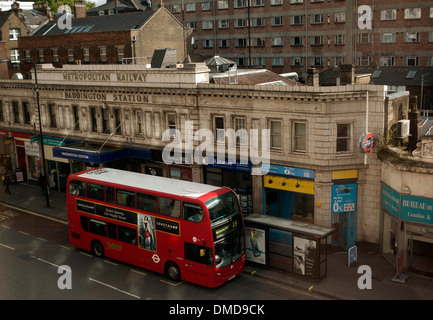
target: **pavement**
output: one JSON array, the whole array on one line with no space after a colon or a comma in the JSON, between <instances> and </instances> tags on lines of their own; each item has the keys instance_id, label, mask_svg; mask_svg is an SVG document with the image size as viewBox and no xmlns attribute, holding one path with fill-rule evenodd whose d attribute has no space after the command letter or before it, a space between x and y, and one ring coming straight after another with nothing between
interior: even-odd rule
<instances>
[{"instance_id":1,"label":"pavement","mask_svg":"<svg viewBox=\"0 0 433 320\"><path fill-rule=\"evenodd\" d=\"M328 246L326 277L317 281L298 276L292 273L282 271L275 269L258 266L247 263L245 272L260 278L264 281L275 282L280 285L288 286L301 292L310 294L314 296L336 300L433 300L433 279L413 274L410 274L404 283L392 281L396 274L395 268L380 254L378 244L362 242L357 243L358 253L357 262L349 267L347 263L347 251L340 247L332 245ZM4 186L0 187L0 202L36 213L67 224L66 194L50 190L49 198L49 208L39 186L28 183L15 183L10 186L11 195L4 193ZM371 281L368 280L369 270L371 270Z\"/></svg>"}]
</instances>

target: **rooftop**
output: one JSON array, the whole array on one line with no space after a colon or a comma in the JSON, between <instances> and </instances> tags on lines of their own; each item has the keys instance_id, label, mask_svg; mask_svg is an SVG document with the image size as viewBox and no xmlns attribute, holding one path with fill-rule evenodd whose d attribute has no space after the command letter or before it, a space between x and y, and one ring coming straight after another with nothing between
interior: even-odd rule
<instances>
[{"instance_id":1,"label":"rooftop","mask_svg":"<svg viewBox=\"0 0 433 320\"><path fill-rule=\"evenodd\" d=\"M155 13L155 11L142 11L138 12L128 13L115 15L93 16L72 19L72 29L62 28L64 29L59 28L57 24L58 20L50 21L35 32L32 36L58 35L78 33L99 32L109 32L127 30L140 29Z\"/></svg>"}]
</instances>

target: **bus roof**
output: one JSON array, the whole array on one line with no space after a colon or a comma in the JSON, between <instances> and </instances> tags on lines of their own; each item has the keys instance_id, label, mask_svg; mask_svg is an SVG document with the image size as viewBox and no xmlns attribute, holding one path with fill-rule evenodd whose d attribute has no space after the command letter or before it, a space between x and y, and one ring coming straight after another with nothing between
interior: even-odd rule
<instances>
[{"instance_id":1,"label":"bus roof","mask_svg":"<svg viewBox=\"0 0 433 320\"><path fill-rule=\"evenodd\" d=\"M99 168L75 174L74 176L95 180L103 182L132 187L179 196L184 196L192 198L198 198L210 192L216 191L221 188L214 186L192 182L155 176L110 168Z\"/></svg>"}]
</instances>

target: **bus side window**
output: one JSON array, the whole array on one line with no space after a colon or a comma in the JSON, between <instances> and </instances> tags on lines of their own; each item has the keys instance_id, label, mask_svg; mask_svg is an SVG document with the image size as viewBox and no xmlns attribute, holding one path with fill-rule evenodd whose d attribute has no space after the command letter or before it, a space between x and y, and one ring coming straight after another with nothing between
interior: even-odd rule
<instances>
[{"instance_id":1,"label":"bus side window","mask_svg":"<svg viewBox=\"0 0 433 320\"><path fill-rule=\"evenodd\" d=\"M86 195L86 193L85 182L82 181L72 180L69 185L69 194L79 196L85 197Z\"/></svg>"},{"instance_id":2,"label":"bus side window","mask_svg":"<svg viewBox=\"0 0 433 320\"><path fill-rule=\"evenodd\" d=\"M113 187L108 187L107 185L106 190L106 202L112 204L116 203L115 202L115 188Z\"/></svg>"},{"instance_id":3,"label":"bus side window","mask_svg":"<svg viewBox=\"0 0 433 320\"><path fill-rule=\"evenodd\" d=\"M135 208L135 192L126 190L118 189L116 191L116 204L118 205L125 206L131 208Z\"/></svg>"},{"instance_id":4,"label":"bus side window","mask_svg":"<svg viewBox=\"0 0 433 320\"><path fill-rule=\"evenodd\" d=\"M104 198L104 186L102 185L91 183L87 183L87 197L94 200L102 201L106 200Z\"/></svg>"},{"instance_id":5,"label":"bus side window","mask_svg":"<svg viewBox=\"0 0 433 320\"><path fill-rule=\"evenodd\" d=\"M137 230L132 228L127 227L118 225L118 240L124 242L135 245L137 245Z\"/></svg>"},{"instance_id":6,"label":"bus side window","mask_svg":"<svg viewBox=\"0 0 433 320\"><path fill-rule=\"evenodd\" d=\"M137 193L137 209L145 211L152 213L157 213L157 196L150 195L141 193Z\"/></svg>"},{"instance_id":7,"label":"bus side window","mask_svg":"<svg viewBox=\"0 0 433 320\"><path fill-rule=\"evenodd\" d=\"M162 215L168 216L176 218L180 218L180 200L171 199L169 198L159 197L159 213Z\"/></svg>"},{"instance_id":8,"label":"bus side window","mask_svg":"<svg viewBox=\"0 0 433 320\"><path fill-rule=\"evenodd\" d=\"M213 265L212 250L212 249L207 247L201 246L194 244L185 242L184 245L185 255L185 259L199 263L211 266Z\"/></svg>"},{"instance_id":9,"label":"bus side window","mask_svg":"<svg viewBox=\"0 0 433 320\"><path fill-rule=\"evenodd\" d=\"M183 219L189 221L197 222L201 222L202 221L204 216L203 209L198 205L190 203L183 203Z\"/></svg>"},{"instance_id":10,"label":"bus side window","mask_svg":"<svg viewBox=\"0 0 433 320\"><path fill-rule=\"evenodd\" d=\"M101 236L107 236L106 223L102 221L94 219L89 219L89 228L90 232Z\"/></svg>"}]
</instances>

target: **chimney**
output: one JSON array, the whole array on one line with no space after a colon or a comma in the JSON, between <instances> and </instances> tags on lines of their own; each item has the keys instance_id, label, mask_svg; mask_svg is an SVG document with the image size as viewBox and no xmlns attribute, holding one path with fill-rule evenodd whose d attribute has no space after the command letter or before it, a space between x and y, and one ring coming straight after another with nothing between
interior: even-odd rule
<instances>
[{"instance_id":1,"label":"chimney","mask_svg":"<svg viewBox=\"0 0 433 320\"><path fill-rule=\"evenodd\" d=\"M74 17L77 18L82 18L86 17L86 11L85 6L82 1L75 1L74 4Z\"/></svg>"},{"instance_id":2,"label":"chimney","mask_svg":"<svg viewBox=\"0 0 433 320\"><path fill-rule=\"evenodd\" d=\"M409 108L410 110L408 113L408 117L410 121L410 126L409 147L410 151L413 151L417 149L417 143L418 143L421 136L420 117L420 112L417 108L418 102L417 96L415 96L410 98L410 104Z\"/></svg>"},{"instance_id":3,"label":"chimney","mask_svg":"<svg viewBox=\"0 0 433 320\"><path fill-rule=\"evenodd\" d=\"M33 3L33 10L40 12L46 15L50 20L52 19L52 15L51 14L50 9L47 2L42 2L36 3L37 2Z\"/></svg>"},{"instance_id":4,"label":"chimney","mask_svg":"<svg viewBox=\"0 0 433 320\"><path fill-rule=\"evenodd\" d=\"M342 64L344 65L340 65L340 84L343 85L349 85L354 84L354 79L355 79L354 75L354 71L355 71L354 65L350 64Z\"/></svg>"},{"instance_id":5,"label":"chimney","mask_svg":"<svg viewBox=\"0 0 433 320\"><path fill-rule=\"evenodd\" d=\"M14 11L19 19L21 20L22 18L22 9L20 9L20 4L18 2L14 2L11 6L11 11Z\"/></svg>"},{"instance_id":6,"label":"chimney","mask_svg":"<svg viewBox=\"0 0 433 320\"><path fill-rule=\"evenodd\" d=\"M310 86L319 86L319 72L318 70L314 68L311 68L307 70L307 85Z\"/></svg>"}]
</instances>

